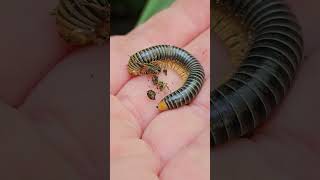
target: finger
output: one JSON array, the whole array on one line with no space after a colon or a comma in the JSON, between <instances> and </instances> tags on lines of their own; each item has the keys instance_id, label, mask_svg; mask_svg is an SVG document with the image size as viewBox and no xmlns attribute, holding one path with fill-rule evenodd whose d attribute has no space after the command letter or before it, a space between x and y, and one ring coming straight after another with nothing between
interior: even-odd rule
<instances>
[{"instance_id":1,"label":"finger","mask_svg":"<svg viewBox=\"0 0 320 180\"><path fill-rule=\"evenodd\" d=\"M110 42L111 44L111 73L110 71L111 79L111 93L116 94L123 85L127 82L130 77L127 71L127 65L129 58L129 56L138 51L147 47L159 44L168 44L181 47L190 41L207 28L209 27L210 21L210 0L201 0L200 4L198 0L179 0L169 8L156 15L144 24L140 26L126 36L122 36L112 37ZM197 9L197 13L193 12Z\"/></svg>"},{"instance_id":2,"label":"finger","mask_svg":"<svg viewBox=\"0 0 320 180\"><path fill-rule=\"evenodd\" d=\"M110 145L111 175L112 179L144 179L143 177L150 179L156 179L156 175L159 169L159 161L157 157L155 157L153 152L149 145L140 139L140 128L135 123L134 117L130 114L117 98L113 96L110 96L110 105L111 103L110 112L111 117L110 128ZM125 174L123 173L124 169L127 169Z\"/></svg>"},{"instance_id":3,"label":"finger","mask_svg":"<svg viewBox=\"0 0 320 180\"><path fill-rule=\"evenodd\" d=\"M110 143L112 148L114 143L115 144L116 144L122 140L127 139L136 138L140 138L141 134L141 130L140 126L136 123L136 121L132 115L121 103L117 98L111 95L110 98ZM112 150L111 153L112 155Z\"/></svg>"},{"instance_id":4,"label":"finger","mask_svg":"<svg viewBox=\"0 0 320 180\"><path fill-rule=\"evenodd\" d=\"M190 144L194 143L195 139L206 129L206 130L209 135L208 126L209 128L209 113L206 114L207 118L203 119L199 116L198 116L197 112L192 109L186 107L182 107L174 111L169 111L165 113L162 113L155 118L145 130L142 139L149 144L156 153L157 153L161 160L161 165L164 165L182 149Z\"/></svg>"},{"instance_id":5,"label":"finger","mask_svg":"<svg viewBox=\"0 0 320 180\"><path fill-rule=\"evenodd\" d=\"M169 9L163 10L163 12L155 16L152 20L148 21L129 33L129 37L137 37L136 39L143 36L142 40L148 43L157 42L162 41L166 43L168 42L184 44L190 42L195 36L199 34L204 30L209 27L210 21L210 1L206 0L177 0ZM194 13L196 9L198 13Z\"/></svg>"},{"instance_id":6,"label":"finger","mask_svg":"<svg viewBox=\"0 0 320 180\"><path fill-rule=\"evenodd\" d=\"M165 91L161 93L157 94L155 101L149 100L146 93L150 88L155 90L149 77L145 76L140 76L129 81L119 92L117 96L122 102L136 117L143 129L159 112L156 107L162 98L170 93L169 91ZM201 89L199 96L195 102L200 105L206 104L207 109L209 109L209 76L210 50L209 52L210 44L210 30L208 30L195 39L194 42L187 46L186 49L197 58L204 67L205 72L206 76L205 88ZM160 80L170 83L168 85L171 91L175 90L182 86L182 83L178 75L174 72L168 70L168 75L166 76L162 74L159 77Z\"/></svg>"},{"instance_id":7,"label":"finger","mask_svg":"<svg viewBox=\"0 0 320 180\"><path fill-rule=\"evenodd\" d=\"M37 125L40 130L56 145L56 149L65 152L70 152L71 159L80 159L83 164L89 164L82 161L85 159L99 172L104 172L105 164L103 157L105 154L105 149L101 147L105 144L106 120L107 116L106 101L107 78L106 74L107 66L105 47L94 47L92 46L73 53L68 56L43 78L31 92L19 109L29 116L32 122ZM58 134L51 132L61 132ZM80 146L82 150L77 150ZM78 153L71 153L75 151Z\"/></svg>"},{"instance_id":8,"label":"finger","mask_svg":"<svg viewBox=\"0 0 320 180\"><path fill-rule=\"evenodd\" d=\"M32 4L28 1L12 0L14 1L9 1L4 5L0 6L1 15L0 20L3 24L0 30L0 34L1 40L0 44L1 50L0 73L0 97L5 100L8 104L15 106L20 104L31 87L41 79L57 62L63 56L67 53L66 46L64 42L59 37L56 31L55 17L49 15L50 11L57 5L58 0L49 0L45 1L37 0Z\"/></svg>"},{"instance_id":9,"label":"finger","mask_svg":"<svg viewBox=\"0 0 320 180\"><path fill-rule=\"evenodd\" d=\"M209 143L202 144L194 143L186 147L173 158L169 161L163 169L160 175L160 179L165 180L177 179L192 180L196 179L201 180L210 180L210 148ZM202 133L196 142L203 141L209 142L209 134L207 131Z\"/></svg>"},{"instance_id":10,"label":"finger","mask_svg":"<svg viewBox=\"0 0 320 180\"><path fill-rule=\"evenodd\" d=\"M83 177L92 177L96 178L97 172L94 176L90 176L91 164L82 164L78 162L83 162L84 156L75 159L79 153L77 152L84 150L80 149L76 152L70 153L61 151L57 148L57 144L45 135L41 133L35 124L30 122L30 119L15 109L10 107L1 101L0 102L0 108L1 124L0 128L1 136L1 145L0 156L1 162L0 167L1 171L0 175L0 179L26 179L26 177L38 177L30 179L47 179L49 173L53 179L61 179L62 177L68 179L80 179ZM64 130L58 129L61 131L54 131L59 133L60 138L70 142L67 146L69 147L70 144L74 145L74 141L68 141L70 140L69 136L64 136L65 134ZM16 173L16 169L20 169L18 173Z\"/></svg>"},{"instance_id":11,"label":"finger","mask_svg":"<svg viewBox=\"0 0 320 180\"><path fill-rule=\"evenodd\" d=\"M152 150L146 143L141 140L137 139L129 139L131 140L126 140L118 142L117 147L118 151L116 155L111 156L110 161L110 179L123 180L131 179L148 180L156 180L158 179L157 175L159 170L159 163Z\"/></svg>"}]
</instances>

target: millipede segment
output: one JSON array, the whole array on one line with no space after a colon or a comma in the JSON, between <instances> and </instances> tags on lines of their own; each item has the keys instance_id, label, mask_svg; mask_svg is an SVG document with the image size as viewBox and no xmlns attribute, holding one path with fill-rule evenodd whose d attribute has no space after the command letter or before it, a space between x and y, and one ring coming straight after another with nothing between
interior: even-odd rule
<instances>
[{"instance_id":1,"label":"millipede segment","mask_svg":"<svg viewBox=\"0 0 320 180\"><path fill-rule=\"evenodd\" d=\"M236 72L225 82L211 92L210 111L211 142L212 146L224 143L232 139L242 137L253 133L254 129L261 125L263 121L269 117L274 107L279 104L287 93L293 81L298 67L303 57L303 44L302 31L295 16L283 0L213 0L213 29L218 36L224 41L225 45L229 50L229 54L232 61L241 63L237 64Z\"/></svg>"},{"instance_id":2,"label":"millipede segment","mask_svg":"<svg viewBox=\"0 0 320 180\"><path fill-rule=\"evenodd\" d=\"M178 73L182 78L184 82L183 86L177 90L163 98L160 102L157 107L159 111L163 111L178 108L184 105L191 103L193 99L197 96L201 89L205 79L205 74L203 68L197 59L190 54L186 51L180 48L174 46L166 45L158 45L140 51L136 53L131 56L128 65L128 70L129 74L135 76L147 74L157 74L161 72L161 68L171 68L178 72Z\"/></svg>"},{"instance_id":3,"label":"millipede segment","mask_svg":"<svg viewBox=\"0 0 320 180\"><path fill-rule=\"evenodd\" d=\"M56 22L58 27L58 31L61 37L66 41L74 45L102 44L109 39L110 31L110 3L106 0L60 0L59 3L53 13L56 17Z\"/></svg>"}]
</instances>

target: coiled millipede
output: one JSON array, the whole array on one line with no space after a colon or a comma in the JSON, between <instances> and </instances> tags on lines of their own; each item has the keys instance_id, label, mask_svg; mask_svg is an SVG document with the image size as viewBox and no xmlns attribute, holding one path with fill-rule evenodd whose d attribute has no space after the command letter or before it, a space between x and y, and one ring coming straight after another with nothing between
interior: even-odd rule
<instances>
[{"instance_id":1,"label":"coiled millipede","mask_svg":"<svg viewBox=\"0 0 320 180\"><path fill-rule=\"evenodd\" d=\"M293 81L297 69L303 57L303 46L302 31L295 16L284 2L280 0L214 0L213 7L213 28L216 34L221 38L228 49L232 60L236 62L241 61L235 73L225 82L211 92L211 113L210 117L211 141L212 146L224 143L232 139L250 134L265 120L270 117L271 111L275 106L279 104L288 91Z\"/></svg>"},{"instance_id":2,"label":"coiled millipede","mask_svg":"<svg viewBox=\"0 0 320 180\"><path fill-rule=\"evenodd\" d=\"M183 86L178 89L165 97L161 100L157 107L159 111L162 111L174 109L190 103L197 96L201 89L205 79L205 74L203 68L197 59L190 54L186 51L180 48L174 46L166 45L157 45L140 51L136 53L131 56L128 65L128 72L133 76L148 74L156 74L160 73L162 68L168 68L176 70L181 77L184 82Z\"/></svg>"},{"instance_id":3,"label":"coiled millipede","mask_svg":"<svg viewBox=\"0 0 320 180\"><path fill-rule=\"evenodd\" d=\"M106 0L60 0L58 5L53 13L56 17L56 22L58 27L58 31L61 37L69 43L76 45L86 45L94 43L97 44L102 44L109 39L110 29L110 3Z\"/></svg>"}]
</instances>

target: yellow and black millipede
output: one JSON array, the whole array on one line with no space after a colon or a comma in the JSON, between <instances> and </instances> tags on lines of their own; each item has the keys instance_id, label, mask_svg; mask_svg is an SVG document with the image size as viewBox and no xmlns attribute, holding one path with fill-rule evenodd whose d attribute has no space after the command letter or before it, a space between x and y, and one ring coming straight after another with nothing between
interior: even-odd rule
<instances>
[{"instance_id":1,"label":"yellow and black millipede","mask_svg":"<svg viewBox=\"0 0 320 180\"><path fill-rule=\"evenodd\" d=\"M58 27L58 31L61 37L69 43L76 45L101 44L102 44L109 39L110 31L110 5L108 0L59 0L59 3L55 9L53 13L56 17L56 22Z\"/></svg>"},{"instance_id":2,"label":"yellow and black millipede","mask_svg":"<svg viewBox=\"0 0 320 180\"><path fill-rule=\"evenodd\" d=\"M190 103L197 96L201 89L205 79L205 74L203 68L199 62L196 58L186 51L180 48L174 46L168 45L157 45L137 52L131 56L128 65L128 71L130 75L136 76L146 74L156 74L160 73L162 68L166 69L169 68L176 70L179 75L181 76L184 81L183 86L178 89L165 97L161 100L157 107L159 111L162 111L174 109Z\"/></svg>"},{"instance_id":3,"label":"yellow and black millipede","mask_svg":"<svg viewBox=\"0 0 320 180\"><path fill-rule=\"evenodd\" d=\"M284 1L280 0L214 0L213 9L213 30L223 41L229 50L230 58L235 61L241 61L238 66L236 72L225 82L213 90L210 95L210 106L211 146L225 143L230 140L251 134L265 120L269 117L273 108L280 103L283 98L287 93L294 79L296 71L303 57L303 44L302 31L295 16Z\"/></svg>"}]
</instances>

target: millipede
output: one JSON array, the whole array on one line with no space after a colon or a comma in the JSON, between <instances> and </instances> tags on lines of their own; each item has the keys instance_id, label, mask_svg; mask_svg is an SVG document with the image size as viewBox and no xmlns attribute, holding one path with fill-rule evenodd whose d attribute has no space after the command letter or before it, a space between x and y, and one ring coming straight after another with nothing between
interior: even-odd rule
<instances>
[{"instance_id":1,"label":"millipede","mask_svg":"<svg viewBox=\"0 0 320 180\"><path fill-rule=\"evenodd\" d=\"M187 51L177 47L169 45L157 45L142 50L137 52L130 57L128 64L128 73L134 76L144 75L149 74L158 74L162 71L160 70L169 68L175 70L180 76L184 82L183 86L163 98L160 102L157 107L159 111L171 110L191 103L193 99L197 96L201 89L205 79L205 75L204 70L202 66L197 59L188 52Z\"/></svg>"},{"instance_id":2,"label":"millipede","mask_svg":"<svg viewBox=\"0 0 320 180\"><path fill-rule=\"evenodd\" d=\"M246 137L253 134L254 130L269 118L273 109L280 103L287 93L294 80L297 70L303 58L303 45L302 30L295 15L291 11L288 5L283 0L213 0L213 7L212 24L214 33L220 38L229 52L230 59L235 63L237 67L231 77L213 90L210 95L210 116L211 146L214 147L219 144L223 144L237 138Z\"/></svg>"},{"instance_id":3,"label":"millipede","mask_svg":"<svg viewBox=\"0 0 320 180\"><path fill-rule=\"evenodd\" d=\"M52 11L56 18L56 23L58 27L58 31L61 37L66 41L71 44L76 45L102 44L109 39L110 31L110 3L106 0L60 0L57 7Z\"/></svg>"}]
</instances>

